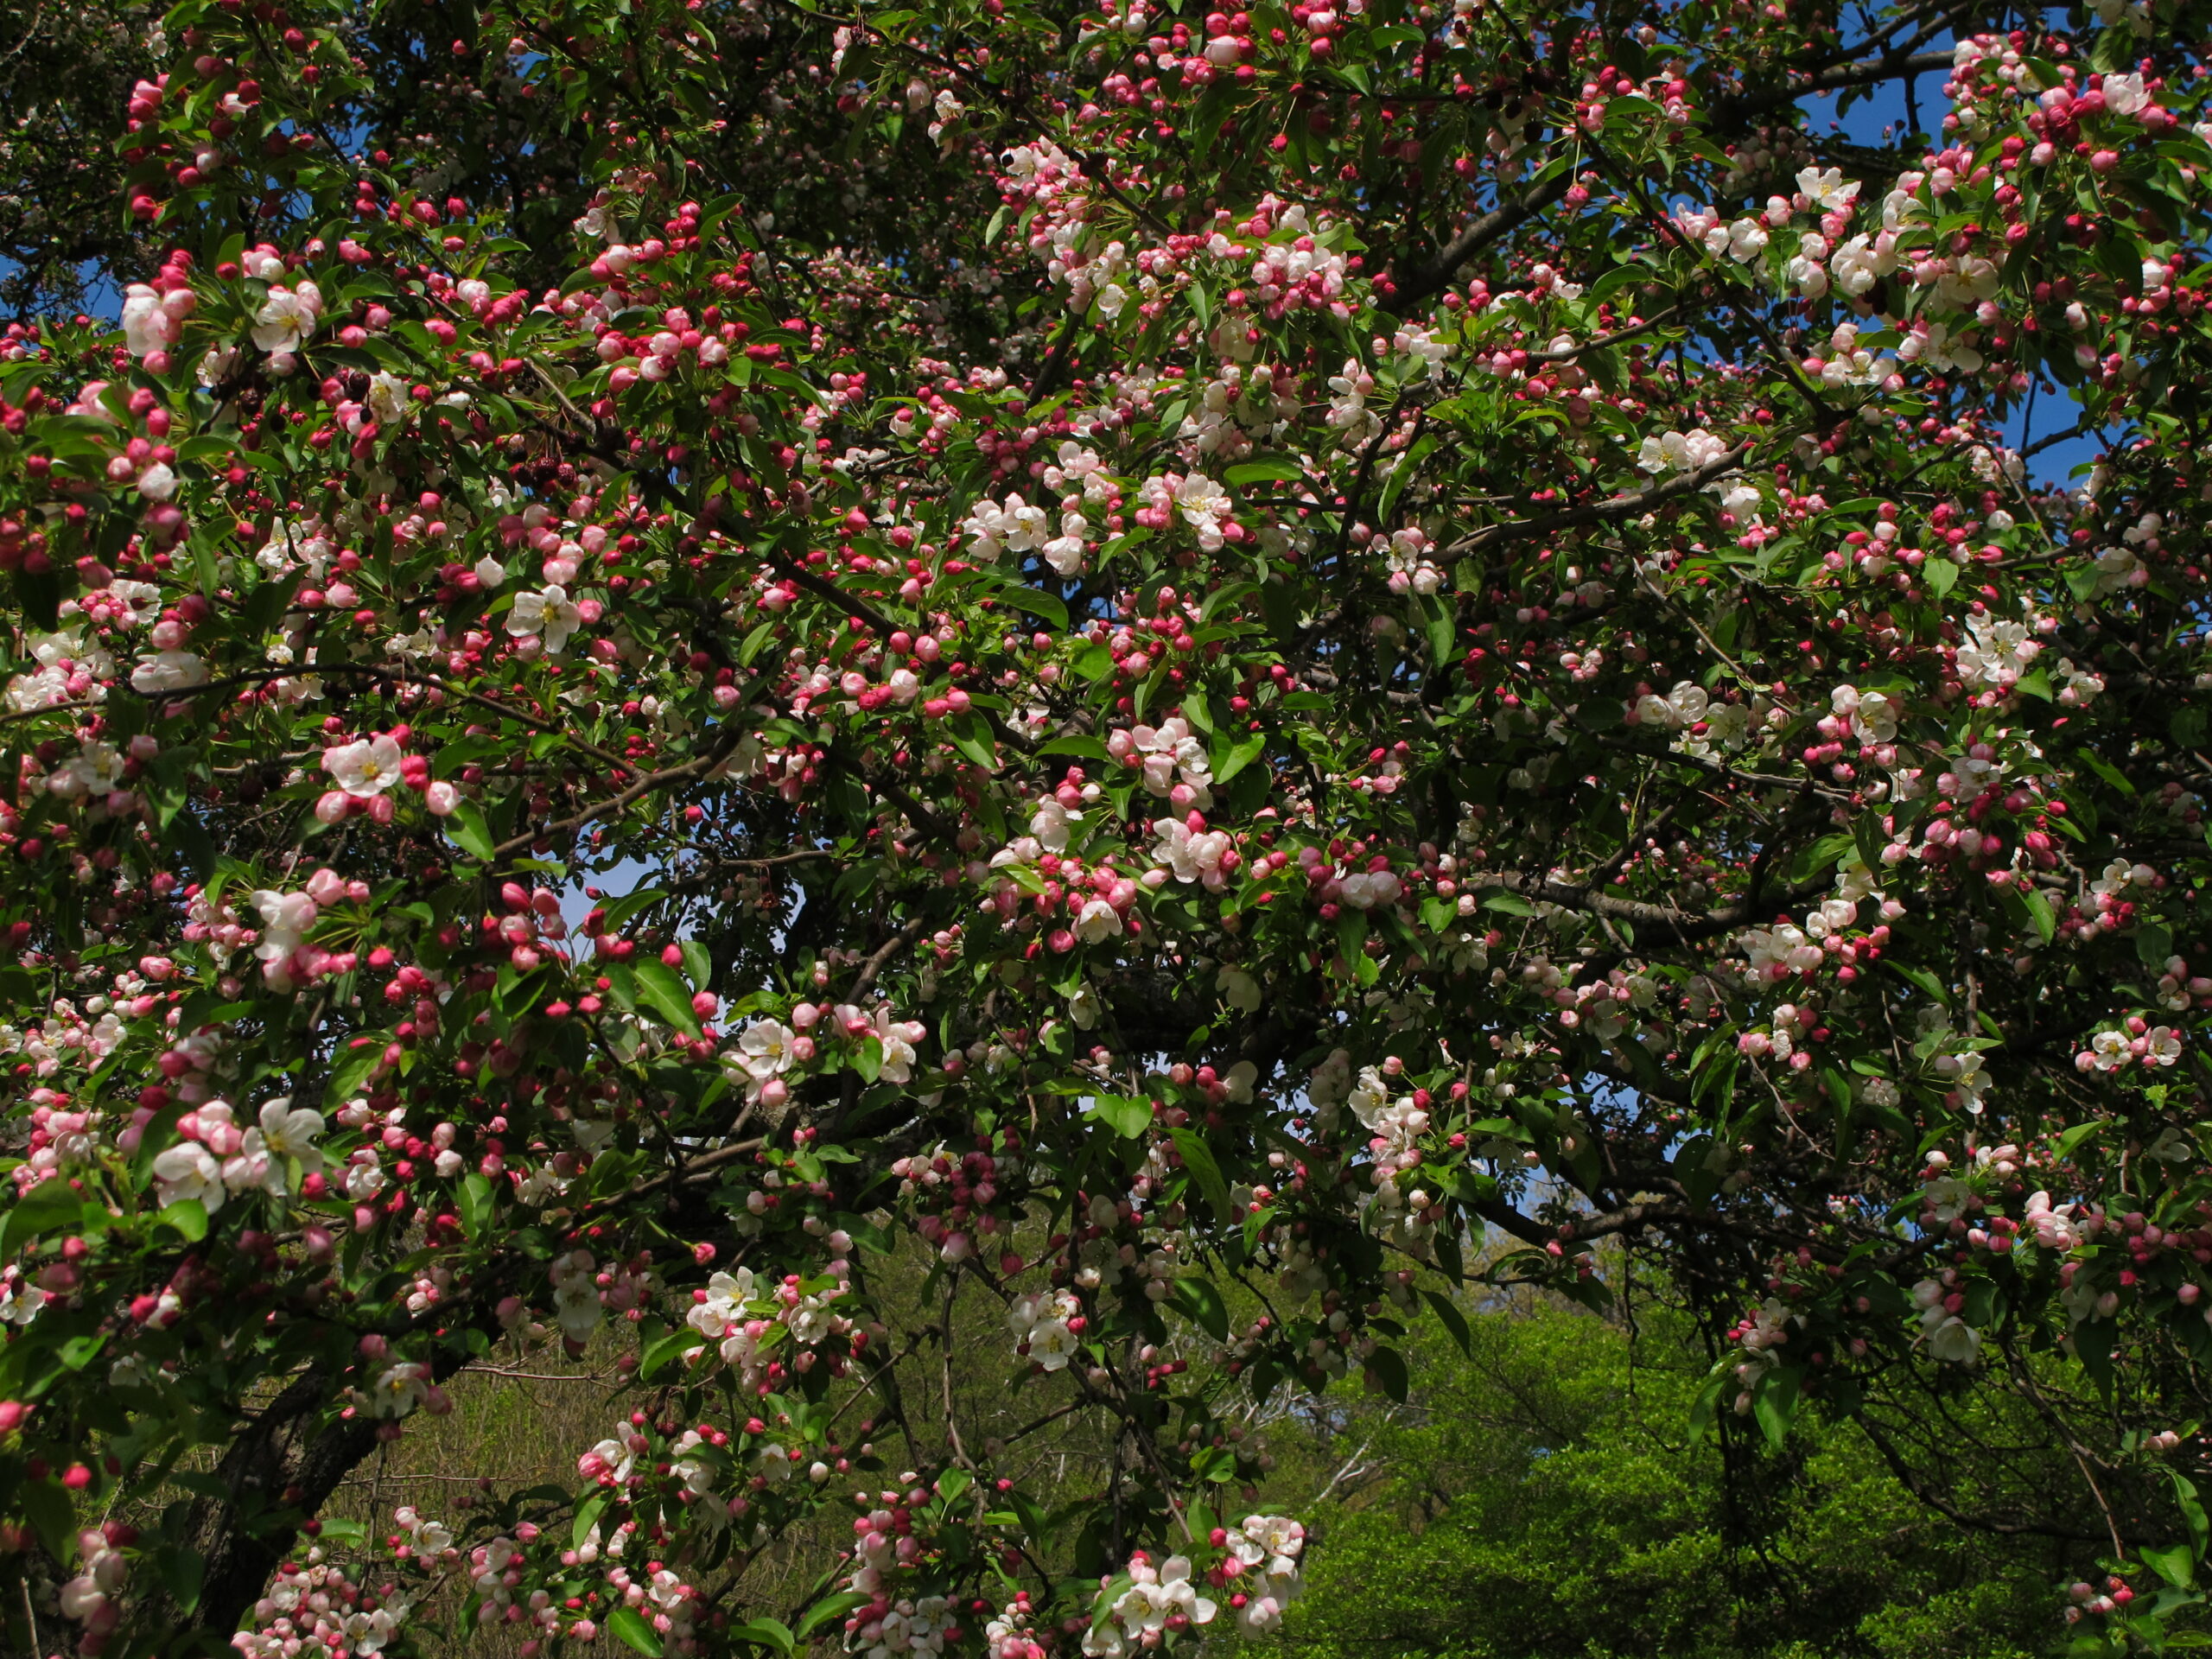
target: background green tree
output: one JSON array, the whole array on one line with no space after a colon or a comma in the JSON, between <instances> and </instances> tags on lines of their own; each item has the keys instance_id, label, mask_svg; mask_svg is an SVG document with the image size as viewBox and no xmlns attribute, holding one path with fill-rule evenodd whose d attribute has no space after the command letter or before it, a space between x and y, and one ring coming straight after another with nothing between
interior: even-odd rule
<instances>
[{"instance_id":1,"label":"background green tree","mask_svg":"<svg viewBox=\"0 0 2212 1659\"><path fill-rule=\"evenodd\" d=\"M1465 1351L1433 1326L1413 1351L1413 1385L1404 1406L1346 1390L1280 1423L1271 1440L1283 1485L1325 1491L1309 1595L1294 1607L1275 1649L1300 1659L1391 1659L1414 1655L1510 1659L1650 1656L1655 1659L1777 1659L1813 1654L1912 1659L1970 1654L2003 1659L2063 1650L2067 1637L2051 1614L2052 1586L2092 1567L2094 1529L2063 1513L2002 1513L1993 1528L1955 1525L1904 1488L1859 1427L1803 1419L1778 1450L1741 1421L1693 1433L1692 1405L1707 1363L1688 1321L1670 1306L1638 1306L1633 1325L1539 1297L1513 1297L1473 1316ZM1960 1403L1961 1449L2018 1431L1983 1399ZM2021 1472L2068 1494L2064 1452L2044 1442L2027 1448ZM1916 1428L1948 1430L1934 1408Z\"/></svg>"}]
</instances>

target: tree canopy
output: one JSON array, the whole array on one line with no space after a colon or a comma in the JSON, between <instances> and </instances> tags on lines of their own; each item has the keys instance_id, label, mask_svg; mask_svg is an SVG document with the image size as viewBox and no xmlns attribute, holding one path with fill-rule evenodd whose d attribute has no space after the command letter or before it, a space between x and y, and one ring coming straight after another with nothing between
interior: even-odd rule
<instances>
[{"instance_id":1,"label":"tree canopy","mask_svg":"<svg viewBox=\"0 0 2212 1659\"><path fill-rule=\"evenodd\" d=\"M1904 1490L1966 1534L2044 1539L2069 1564L2048 1600L2090 1652L2181 1640L2209 1539L2200 1486L2211 1234L2206 569L2206 6L2148 0L2063 11L1939 4L1356 0L1213 12L1143 0L184 0L125 40L92 7L54 13L150 71L111 112L92 71L12 129L11 178L122 181L106 223L43 223L27 296L111 283L118 318L22 317L0 339L1 1036L12 1166L0 1241L0 1497L26 1638L89 1654L395 1652L436 1583L529 1654L847 1651L1107 1658L1278 1627L1308 1569L1301 1517L1268 1507L1242 1413L1350 1377L1407 1396L1420 1326L1463 1332L1469 1287L1520 1285L1604 1306L1647 1263L1713 1346L1687 1432L1788 1447L1801 1412L1853 1426ZM435 1435L458 1375L496 1353L551 1367L613 1344L628 1385L612 1436L574 1449L573 1477L361 1529L331 1496L402 1435ZM980 1432L951 1361L988 1340L1022 1421ZM1017 1452L1039 1433L1088 1436L1096 1478L1047 1492ZM821 1551L804 1594L771 1604L749 1571L796 1539ZM117 128L117 172L76 152L98 118ZM2098 458L2054 480L2036 457L2066 439Z\"/></svg>"},{"instance_id":2,"label":"tree canopy","mask_svg":"<svg viewBox=\"0 0 2212 1659\"><path fill-rule=\"evenodd\" d=\"M2015 1659L2066 1652L2067 1628L2051 1615L2050 1586L2071 1578L2084 1552L2052 1534L1964 1528L1908 1491L1859 1427L1806 1415L1780 1452L1685 1429L1707 1357L1690 1322L1664 1300L1637 1298L1629 1318L1599 1319L1519 1295L1471 1308L1465 1351L1433 1326L1414 1338L1414 1382L1407 1402L1338 1392L1270 1424L1274 1490L1300 1491L1317 1538L1306 1589L1268 1645L1288 1659L1563 1659L1567 1655L1616 1659L1810 1659L1811 1655L1921 1659L1970 1652ZM1955 1400L1944 1429L1984 1471L2005 1460L2020 1490L2065 1488L2067 1452L2037 1437L1993 1395ZM2062 1498L2034 1515L2063 1516Z\"/></svg>"}]
</instances>

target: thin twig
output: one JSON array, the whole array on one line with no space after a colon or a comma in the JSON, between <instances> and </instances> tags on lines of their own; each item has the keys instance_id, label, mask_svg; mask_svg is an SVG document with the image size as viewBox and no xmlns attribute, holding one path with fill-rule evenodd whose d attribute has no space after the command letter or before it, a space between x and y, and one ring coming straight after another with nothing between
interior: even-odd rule
<instances>
[{"instance_id":1,"label":"thin twig","mask_svg":"<svg viewBox=\"0 0 2212 1659\"><path fill-rule=\"evenodd\" d=\"M1665 500L1693 492L1738 468L1754 445L1748 438L1722 455L1700 467L1635 493L1616 497L1541 517L1510 520L1482 527L1440 550L1440 560L1452 560L1469 556L1502 541L1522 537L1541 537L1560 530L1637 517Z\"/></svg>"}]
</instances>

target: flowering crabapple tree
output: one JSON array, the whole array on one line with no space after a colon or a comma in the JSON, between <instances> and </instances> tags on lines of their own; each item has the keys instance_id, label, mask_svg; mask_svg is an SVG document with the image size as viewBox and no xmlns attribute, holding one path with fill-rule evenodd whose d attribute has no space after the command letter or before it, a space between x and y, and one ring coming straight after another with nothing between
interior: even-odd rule
<instances>
[{"instance_id":1,"label":"flowering crabapple tree","mask_svg":"<svg viewBox=\"0 0 2212 1659\"><path fill-rule=\"evenodd\" d=\"M16 323L0 355L0 588L8 595L0 893L11 1185L0 1225L0 1487L15 1651L302 1656L403 1652L418 1606L526 1653L1126 1655L1274 1624L1300 1585L1303 1529L1255 1501L1249 1405L1350 1375L1402 1395L1407 1329L1473 1281L1533 1282L1595 1303L1648 1261L1693 1300L1719 1345L1705 1414L1781 1441L1802 1403L1860 1424L1916 1491L1980 1527L1956 1446L1894 1432L1910 1403L1978 1389L2012 1397L2081 1473L2035 1525L2080 1541L2081 1578L2051 1593L2089 1651L2155 1641L2198 1593L2212 1232L2207 594L2205 6L2105 0L2085 10L1734 0L1324 0L1213 11L1170 0L180 0L117 124L130 219L159 266L124 271L119 327ZM340 1483L400 1435L435 1435L455 1374L493 1354L613 1348L626 1381L609 1439L574 1448L574 1483L325 1523ZM1088 1421L1111 1455L1071 1502L950 1408L954 1294L984 1298L1027 1433ZM821 1540L814 1591L772 1605L747 1573L779 1539ZM887 1261L930 1257L924 1313L877 1294ZM1861 139L1825 118L1878 93L1906 117ZM2056 482L2024 452L2069 435L2101 457Z\"/></svg>"}]
</instances>

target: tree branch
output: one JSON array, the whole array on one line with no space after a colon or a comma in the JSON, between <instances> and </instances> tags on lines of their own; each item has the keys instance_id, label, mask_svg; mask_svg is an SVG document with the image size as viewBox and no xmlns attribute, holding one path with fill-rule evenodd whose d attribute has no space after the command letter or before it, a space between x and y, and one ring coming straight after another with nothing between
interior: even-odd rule
<instances>
[{"instance_id":1,"label":"tree branch","mask_svg":"<svg viewBox=\"0 0 2212 1659\"><path fill-rule=\"evenodd\" d=\"M1402 314L1440 293L1469 259L1562 199L1574 180L1573 169L1567 167L1552 178L1531 187L1517 199L1485 213L1446 246L1432 261L1401 283L1390 305Z\"/></svg>"},{"instance_id":2,"label":"tree branch","mask_svg":"<svg viewBox=\"0 0 2212 1659\"><path fill-rule=\"evenodd\" d=\"M1440 550L1440 559L1456 559L1471 556L1501 542L1522 537L1541 537L1561 530L1637 517L1663 501L1694 492L1738 468L1755 442L1748 439L1713 461L1645 490L1541 517L1507 521L1480 528Z\"/></svg>"}]
</instances>

